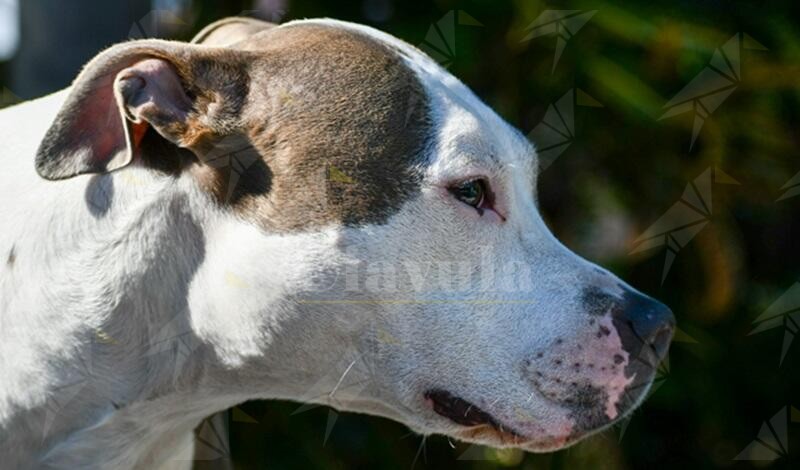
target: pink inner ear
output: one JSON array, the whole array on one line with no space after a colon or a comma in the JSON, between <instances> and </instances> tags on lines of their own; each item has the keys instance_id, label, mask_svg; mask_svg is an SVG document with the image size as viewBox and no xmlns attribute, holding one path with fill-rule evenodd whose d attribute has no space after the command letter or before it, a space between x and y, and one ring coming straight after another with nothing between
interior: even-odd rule
<instances>
[{"instance_id":1,"label":"pink inner ear","mask_svg":"<svg viewBox=\"0 0 800 470\"><path fill-rule=\"evenodd\" d=\"M125 165L133 159L148 128L152 125L166 137L167 128L177 129L170 124L185 122L191 103L183 88L177 73L170 63L161 59L144 59L117 73L100 77L95 86L90 89L80 108L79 115L70 131L70 135L90 151L87 163L97 171L112 170ZM125 113L128 118L132 154L128 154L125 130Z\"/></svg>"},{"instance_id":2,"label":"pink inner ear","mask_svg":"<svg viewBox=\"0 0 800 470\"><path fill-rule=\"evenodd\" d=\"M153 54L145 47L130 43L116 46L101 54L86 66L73 84L57 116L40 143L36 158L36 169L40 176L52 180L69 178L81 174L113 171L130 164L136 149L140 149L147 131L151 127L174 143L179 144L186 129L187 117L193 106L182 84L179 74L168 60L149 58ZM177 50L177 46L158 45L165 55Z\"/></svg>"},{"instance_id":3,"label":"pink inner ear","mask_svg":"<svg viewBox=\"0 0 800 470\"><path fill-rule=\"evenodd\" d=\"M129 117L137 124L145 122L151 125L166 138L176 142L180 136L171 134L184 128L192 103L185 91L177 72L173 66L165 60L159 59L145 59L120 72L115 85L117 96ZM145 129L139 131L143 134Z\"/></svg>"},{"instance_id":4,"label":"pink inner ear","mask_svg":"<svg viewBox=\"0 0 800 470\"><path fill-rule=\"evenodd\" d=\"M121 116L113 92L113 76L102 78L100 82L86 92L87 96L82 102L73 125L68 130L70 139L89 149L89 159L86 163L96 170L105 170L111 161L119 157L119 153L126 151L125 133Z\"/></svg>"},{"instance_id":5,"label":"pink inner ear","mask_svg":"<svg viewBox=\"0 0 800 470\"><path fill-rule=\"evenodd\" d=\"M178 72L169 60L150 58L144 53L118 55L105 53L87 66L75 82L55 121L42 140L37 151L36 170L44 178L53 180L68 178L79 174L108 172L124 167L138 154L147 131L151 127L172 143L180 145L187 129L188 117L193 105L184 88Z\"/></svg>"}]
</instances>

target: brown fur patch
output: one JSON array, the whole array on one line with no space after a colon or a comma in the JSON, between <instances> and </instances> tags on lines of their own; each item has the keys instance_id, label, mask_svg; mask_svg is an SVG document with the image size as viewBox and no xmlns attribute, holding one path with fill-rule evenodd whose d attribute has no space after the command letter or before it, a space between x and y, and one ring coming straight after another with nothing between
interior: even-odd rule
<instances>
[{"instance_id":1,"label":"brown fur patch","mask_svg":"<svg viewBox=\"0 0 800 470\"><path fill-rule=\"evenodd\" d=\"M297 25L267 30L237 44L236 49L258 53L249 67L250 92L243 116L245 132L218 139L207 154L228 157L231 168L220 165L201 165L193 168L203 185L214 193L220 202L233 204L239 213L270 230L285 231L307 229L333 223L352 225L385 222L405 201L419 190L419 176L415 170L422 161L431 131L427 101L423 87L395 51L371 38L339 28L316 25ZM252 158L253 151L246 148L245 140L251 144L260 161ZM231 184L242 185L250 190L231 190Z\"/></svg>"}]
</instances>

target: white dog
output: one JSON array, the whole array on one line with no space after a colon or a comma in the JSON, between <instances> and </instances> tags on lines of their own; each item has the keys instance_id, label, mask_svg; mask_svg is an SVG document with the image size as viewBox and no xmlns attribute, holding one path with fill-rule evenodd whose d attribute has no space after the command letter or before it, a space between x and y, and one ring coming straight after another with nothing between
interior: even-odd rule
<instances>
[{"instance_id":1,"label":"white dog","mask_svg":"<svg viewBox=\"0 0 800 470\"><path fill-rule=\"evenodd\" d=\"M424 434L439 433L496 447L513 446L536 452L558 450L620 419L641 401L670 342L674 321L668 309L566 249L550 234L537 211L535 193L537 160L533 147L451 75L414 47L369 27L329 20L297 21L278 26L247 19L227 19L207 27L192 43L146 40L118 44L92 59L68 90L0 112L0 220L0 452L3 468L130 468L185 467L191 464L193 429L206 417L249 399L290 399L393 418Z\"/></svg>"}]
</instances>

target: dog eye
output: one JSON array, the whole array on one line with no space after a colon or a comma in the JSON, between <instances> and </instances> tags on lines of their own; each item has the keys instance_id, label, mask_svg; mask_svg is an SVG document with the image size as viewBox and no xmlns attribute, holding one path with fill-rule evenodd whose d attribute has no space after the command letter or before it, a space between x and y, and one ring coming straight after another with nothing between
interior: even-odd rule
<instances>
[{"instance_id":1,"label":"dog eye","mask_svg":"<svg viewBox=\"0 0 800 470\"><path fill-rule=\"evenodd\" d=\"M480 210L486 200L487 193L486 182L480 179L463 182L448 189L459 201Z\"/></svg>"}]
</instances>

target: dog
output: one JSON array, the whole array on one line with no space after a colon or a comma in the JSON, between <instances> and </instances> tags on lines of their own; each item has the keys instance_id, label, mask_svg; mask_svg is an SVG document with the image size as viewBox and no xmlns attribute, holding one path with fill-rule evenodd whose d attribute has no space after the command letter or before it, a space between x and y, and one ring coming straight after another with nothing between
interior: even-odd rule
<instances>
[{"instance_id":1,"label":"dog","mask_svg":"<svg viewBox=\"0 0 800 470\"><path fill-rule=\"evenodd\" d=\"M538 160L532 144L427 55L394 37L365 26L327 19L294 21L279 26L246 18L228 18L204 28L191 43L142 39L115 45L91 59L69 89L1 111L0 235L0 453L7 468L190 468L194 430L204 418L250 399L294 400L391 418L422 434L443 434L468 442L544 453L563 448L620 420L643 400L671 340L675 320L668 307L636 291L614 275L570 252L550 233L538 211L535 193Z\"/></svg>"}]
</instances>

